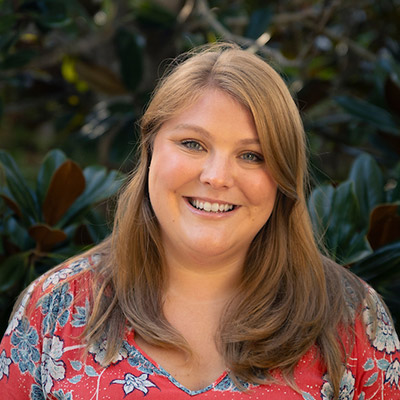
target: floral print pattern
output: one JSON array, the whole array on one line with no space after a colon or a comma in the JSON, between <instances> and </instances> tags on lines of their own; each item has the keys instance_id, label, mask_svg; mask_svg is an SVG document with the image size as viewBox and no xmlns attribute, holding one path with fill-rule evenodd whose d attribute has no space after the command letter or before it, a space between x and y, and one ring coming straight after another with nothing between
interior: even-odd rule
<instances>
[{"instance_id":1,"label":"floral print pattern","mask_svg":"<svg viewBox=\"0 0 400 400\"><path fill-rule=\"evenodd\" d=\"M80 338L86 326L91 307L90 298L93 271L100 260L100 256L92 256L62 266L33 283L27 291L4 336L0 346L0 394L6 398L40 400L134 400L146 397L156 400L171 398L175 400L188 400L195 396L197 400L226 399L239 400L245 398L229 374L225 372L214 382L198 390L191 390L183 385L172 375L143 352L136 344L133 330L127 327L119 353L110 365L105 366L107 339L103 338L86 350L84 344ZM339 400L400 400L400 344L389 317L378 296L370 289L371 303L366 303L360 318L354 309L356 339L340 384ZM280 381L267 385L250 385L246 382L240 382L248 391L245 396L248 400L262 399L275 400L333 400L333 388L322 362L315 360L315 351L310 350L299 363L294 372L294 378L301 392L294 390ZM376 333L372 332L374 317L378 320Z\"/></svg>"}]
</instances>

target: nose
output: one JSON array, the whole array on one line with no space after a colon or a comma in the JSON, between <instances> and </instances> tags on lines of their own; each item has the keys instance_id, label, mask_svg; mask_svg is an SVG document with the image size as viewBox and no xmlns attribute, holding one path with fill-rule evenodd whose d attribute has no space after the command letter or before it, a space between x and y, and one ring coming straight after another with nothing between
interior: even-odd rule
<instances>
[{"instance_id":1,"label":"nose","mask_svg":"<svg viewBox=\"0 0 400 400\"><path fill-rule=\"evenodd\" d=\"M228 188L232 186L234 182L234 174L233 167L230 162L229 158L222 155L215 154L210 156L203 162L202 170L200 175L200 179L201 183L207 184L216 189L224 188Z\"/></svg>"}]
</instances>

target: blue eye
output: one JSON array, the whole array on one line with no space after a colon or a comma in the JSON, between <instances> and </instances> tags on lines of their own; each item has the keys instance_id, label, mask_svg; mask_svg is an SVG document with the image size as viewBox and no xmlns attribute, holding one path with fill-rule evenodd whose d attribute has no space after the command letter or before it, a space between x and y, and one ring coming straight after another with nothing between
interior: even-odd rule
<instances>
[{"instance_id":1,"label":"blue eye","mask_svg":"<svg viewBox=\"0 0 400 400\"><path fill-rule=\"evenodd\" d=\"M194 140L185 140L180 143L189 150L199 151L203 151L204 149L202 145L198 142Z\"/></svg>"},{"instance_id":2,"label":"blue eye","mask_svg":"<svg viewBox=\"0 0 400 400\"><path fill-rule=\"evenodd\" d=\"M243 153L240 157L245 161L253 163L260 163L264 160L262 156L256 153L250 152L245 152L247 153Z\"/></svg>"}]
</instances>

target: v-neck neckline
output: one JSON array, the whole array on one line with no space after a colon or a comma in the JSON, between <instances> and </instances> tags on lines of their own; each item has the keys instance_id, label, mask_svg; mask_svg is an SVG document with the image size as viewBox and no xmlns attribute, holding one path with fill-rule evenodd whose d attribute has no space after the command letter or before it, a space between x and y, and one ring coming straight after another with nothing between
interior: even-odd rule
<instances>
[{"instance_id":1,"label":"v-neck neckline","mask_svg":"<svg viewBox=\"0 0 400 400\"><path fill-rule=\"evenodd\" d=\"M155 367L155 369L161 372L160 376L165 376L171 383L179 389L185 392L191 396L193 396L204 393L211 390L219 384L225 379L231 380L229 377L229 372L226 370L213 382L201 389L196 390L192 390L183 385L166 370L157 362L144 351L137 343L135 339L135 333L133 329L129 331L127 339L129 339L127 343L131 342L136 350L141 354L141 356Z\"/></svg>"}]
</instances>

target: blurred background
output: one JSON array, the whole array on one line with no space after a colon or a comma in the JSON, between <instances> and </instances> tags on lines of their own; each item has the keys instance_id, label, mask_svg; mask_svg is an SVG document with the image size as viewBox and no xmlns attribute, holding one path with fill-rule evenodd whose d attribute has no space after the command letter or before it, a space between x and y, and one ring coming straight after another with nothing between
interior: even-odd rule
<instances>
[{"instance_id":1,"label":"blurred background","mask_svg":"<svg viewBox=\"0 0 400 400\"><path fill-rule=\"evenodd\" d=\"M112 214L113 197L135 164L138 133L137 124L155 85L165 69L177 55L197 45L220 40L233 41L270 62L284 78L297 102L306 128L310 152L310 168L313 178L309 198L310 211L315 230L335 260L349 267L380 291L400 326L400 58L400 0L333 0L329 1L293 0L272 1L250 0L0 0L0 333L4 330L11 306L19 292L36 276L70 256L99 241L107 235Z\"/></svg>"}]
</instances>

